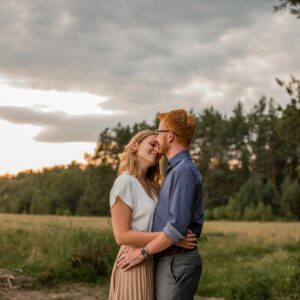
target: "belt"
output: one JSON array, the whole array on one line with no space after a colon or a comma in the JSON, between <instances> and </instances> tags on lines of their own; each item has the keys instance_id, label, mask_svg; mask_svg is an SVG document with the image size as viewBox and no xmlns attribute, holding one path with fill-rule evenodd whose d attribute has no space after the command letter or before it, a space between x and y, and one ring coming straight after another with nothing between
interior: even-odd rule
<instances>
[{"instance_id":1,"label":"belt","mask_svg":"<svg viewBox=\"0 0 300 300\"><path fill-rule=\"evenodd\" d=\"M159 258L161 257L170 256L176 254L183 254L188 252L193 251L198 248L195 247L194 249L185 249L180 247L174 246L172 246L168 248L154 255Z\"/></svg>"}]
</instances>

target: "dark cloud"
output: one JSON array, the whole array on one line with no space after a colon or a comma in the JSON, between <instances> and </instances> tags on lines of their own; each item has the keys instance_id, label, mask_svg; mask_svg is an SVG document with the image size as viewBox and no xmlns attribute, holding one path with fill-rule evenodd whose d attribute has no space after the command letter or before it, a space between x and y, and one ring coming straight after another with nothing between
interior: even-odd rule
<instances>
[{"instance_id":1,"label":"dark cloud","mask_svg":"<svg viewBox=\"0 0 300 300\"><path fill-rule=\"evenodd\" d=\"M115 125L115 119L108 115L98 114L88 114L76 116L71 116L63 112L43 112L23 107L0 106L0 118L14 124L26 125L27 124L39 127L40 131L34 138L36 141L53 143L70 142L96 142L100 131L107 127ZM130 116L125 116L124 119L127 123L130 122Z\"/></svg>"},{"instance_id":2,"label":"dark cloud","mask_svg":"<svg viewBox=\"0 0 300 300\"><path fill-rule=\"evenodd\" d=\"M300 40L294 37L300 36L299 21L294 17L284 14L273 14L272 1L228 1L170 0L160 1L132 0L128 1L118 0L106 1L90 0L54 1L29 0L27 1L0 1L0 75L11 80L12 84L44 89L74 90L106 96L110 99L101 105L105 109L123 111L125 114L112 117L106 116L104 122L128 121L146 119L152 119L156 112L181 107L198 111L211 104L224 112L230 112L235 103L240 99L244 99L246 108L251 107L263 93L284 102L283 92L273 83L276 76L286 78L290 73L300 77L300 62L298 55ZM55 134L48 127L37 136L44 140L54 140ZM61 122L81 121L77 118L61 116ZM186 88L196 82L204 87L192 90ZM89 115L85 115L86 123L90 117L92 124L99 124ZM66 130L64 136L70 135L73 141L73 135ZM179 89L182 93L173 93Z\"/></svg>"}]
</instances>

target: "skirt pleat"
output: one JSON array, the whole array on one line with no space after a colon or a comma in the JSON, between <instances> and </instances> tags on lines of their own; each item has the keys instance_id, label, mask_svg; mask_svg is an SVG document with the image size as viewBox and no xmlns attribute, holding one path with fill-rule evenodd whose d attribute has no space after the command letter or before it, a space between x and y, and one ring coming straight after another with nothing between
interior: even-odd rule
<instances>
[{"instance_id":1,"label":"skirt pleat","mask_svg":"<svg viewBox=\"0 0 300 300\"><path fill-rule=\"evenodd\" d=\"M111 276L110 289L109 296L109 300L154 300L154 269L153 258L149 257L142 263L127 271L123 271L123 270L117 267L117 261L123 250L125 246L121 246L114 265Z\"/></svg>"}]
</instances>

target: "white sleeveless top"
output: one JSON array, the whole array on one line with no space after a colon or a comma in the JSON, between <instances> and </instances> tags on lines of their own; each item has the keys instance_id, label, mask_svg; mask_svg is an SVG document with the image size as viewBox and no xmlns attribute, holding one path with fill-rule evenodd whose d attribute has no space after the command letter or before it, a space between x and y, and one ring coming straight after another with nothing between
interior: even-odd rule
<instances>
[{"instance_id":1,"label":"white sleeveless top","mask_svg":"<svg viewBox=\"0 0 300 300\"><path fill-rule=\"evenodd\" d=\"M125 172L116 178L116 179L110 192L110 207L113 207L116 201L118 195L132 210L132 221L131 226L133 231L145 231L149 232L152 228L153 214L157 203L157 199L150 198L137 178L133 176L126 172Z\"/></svg>"}]
</instances>

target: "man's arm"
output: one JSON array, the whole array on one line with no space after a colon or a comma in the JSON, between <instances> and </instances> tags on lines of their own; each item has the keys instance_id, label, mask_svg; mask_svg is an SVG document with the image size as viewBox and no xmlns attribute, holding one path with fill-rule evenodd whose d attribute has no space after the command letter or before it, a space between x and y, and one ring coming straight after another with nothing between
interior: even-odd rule
<instances>
[{"instance_id":1,"label":"man's arm","mask_svg":"<svg viewBox=\"0 0 300 300\"><path fill-rule=\"evenodd\" d=\"M196 188L197 184L191 169L188 165L176 170L174 175L173 186L171 193L170 212L170 218L166 225L163 229L163 231L174 243L182 240L188 231L189 227L191 224Z\"/></svg>"}]
</instances>

